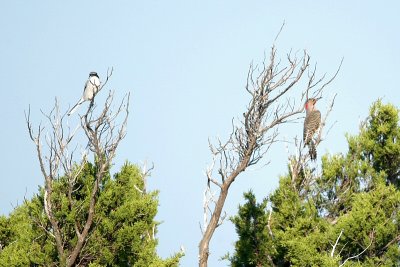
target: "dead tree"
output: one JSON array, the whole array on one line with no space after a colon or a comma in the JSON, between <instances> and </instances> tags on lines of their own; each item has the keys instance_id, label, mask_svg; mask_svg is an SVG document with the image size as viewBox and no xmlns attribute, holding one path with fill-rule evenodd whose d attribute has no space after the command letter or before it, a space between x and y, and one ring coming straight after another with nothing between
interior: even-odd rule
<instances>
[{"instance_id":1,"label":"dead tree","mask_svg":"<svg viewBox=\"0 0 400 267\"><path fill-rule=\"evenodd\" d=\"M274 143L278 141L279 126L299 120L304 109L305 100L310 96L315 97L321 96L326 86L333 81L337 73L326 82L324 74L321 78L316 79L316 67L311 67L309 54L305 51L299 56L289 53L286 58L286 64L282 67L282 62L276 58L276 48L274 44L269 54L269 63L265 58L260 68L251 64L247 76L246 90L250 96L250 101L242 117L237 120L233 120L231 133L226 143L218 139L216 146L209 144L213 159L211 164L206 172L208 184L204 194L204 223L202 227L202 238L199 244L199 266L203 267L207 266L209 254L209 244L214 232L224 219L225 215L221 216L230 187L237 177L249 167L258 163L266 154ZM297 93L298 98L290 97L291 92ZM216 192L211 192L211 186L218 188Z\"/></svg>"},{"instance_id":2,"label":"dead tree","mask_svg":"<svg viewBox=\"0 0 400 267\"><path fill-rule=\"evenodd\" d=\"M45 213L51 225L47 234L54 238L57 250L60 266L71 266L76 265L80 254L88 239L94 223L95 208L97 201L99 186L107 173L114 157L119 144L126 134L127 119L129 114L129 94L121 101L116 110L112 110L113 94L111 90L99 114L96 111L96 106L92 100L84 115L80 117L80 127L71 130L66 121L66 112L62 113L57 99L53 108L48 114L43 113L50 127L46 133L45 128L41 123L35 132L30 116L30 109L25 116L28 130L31 139L35 145L41 173L44 178L44 207ZM64 240L68 237L63 234L62 226L55 215L57 211L53 206L53 184L63 176L68 180L68 202L70 209L80 209L72 197L77 178L82 170L86 160L86 155L90 150L95 160L97 169L91 191L88 209L84 211L86 215L83 225L76 220L74 226L77 243L70 249L66 245L69 240ZM72 145L75 136L82 127L87 141L88 152L86 150L77 169L74 162L77 147ZM107 74L107 78L100 90L105 86L113 71ZM122 121L117 125L118 119Z\"/></svg>"}]
</instances>

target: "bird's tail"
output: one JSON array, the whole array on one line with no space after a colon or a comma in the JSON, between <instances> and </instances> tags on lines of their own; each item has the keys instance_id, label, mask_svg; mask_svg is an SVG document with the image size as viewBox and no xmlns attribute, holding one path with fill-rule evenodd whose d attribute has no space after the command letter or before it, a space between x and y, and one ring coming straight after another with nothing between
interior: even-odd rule
<instances>
[{"instance_id":1,"label":"bird's tail","mask_svg":"<svg viewBox=\"0 0 400 267\"><path fill-rule=\"evenodd\" d=\"M81 103L85 101L84 100L82 97L78 102L67 114L69 116L73 114L80 105L81 104L83 104Z\"/></svg>"},{"instance_id":2,"label":"bird's tail","mask_svg":"<svg viewBox=\"0 0 400 267\"><path fill-rule=\"evenodd\" d=\"M309 153L310 157L311 160L315 161L317 157L317 152L314 142L311 140L308 145L309 149Z\"/></svg>"}]
</instances>

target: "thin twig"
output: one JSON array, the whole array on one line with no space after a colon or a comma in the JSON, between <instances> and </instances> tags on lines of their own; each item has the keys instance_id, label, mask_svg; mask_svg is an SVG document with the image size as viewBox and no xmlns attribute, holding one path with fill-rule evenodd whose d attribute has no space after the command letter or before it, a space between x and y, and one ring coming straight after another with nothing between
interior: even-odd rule
<instances>
[{"instance_id":1,"label":"thin twig","mask_svg":"<svg viewBox=\"0 0 400 267\"><path fill-rule=\"evenodd\" d=\"M342 229L333 247L330 255L332 258L334 255L335 250L340 238L343 233L343 229Z\"/></svg>"},{"instance_id":2,"label":"thin twig","mask_svg":"<svg viewBox=\"0 0 400 267\"><path fill-rule=\"evenodd\" d=\"M362 255L371 245L372 243L372 239L370 243L370 244L361 252L358 254L354 256L352 256L348 258L340 265L338 266L340 267L344 265L347 261L358 257Z\"/></svg>"}]
</instances>

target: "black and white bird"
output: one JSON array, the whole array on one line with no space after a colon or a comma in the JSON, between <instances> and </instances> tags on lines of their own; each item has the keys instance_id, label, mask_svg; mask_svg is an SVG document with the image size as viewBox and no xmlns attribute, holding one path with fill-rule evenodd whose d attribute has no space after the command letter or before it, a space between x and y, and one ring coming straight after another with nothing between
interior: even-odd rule
<instances>
[{"instance_id":1,"label":"black and white bird","mask_svg":"<svg viewBox=\"0 0 400 267\"><path fill-rule=\"evenodd\" d=\"M98 74L95 72L90 72L89 77L85 84L84 89L83 95L76 105L69 111L67 115L69 116L74 113L79 106L85 101L92 101L97 92L99 91L101 83Z\"/></svg>"}]
</instances>

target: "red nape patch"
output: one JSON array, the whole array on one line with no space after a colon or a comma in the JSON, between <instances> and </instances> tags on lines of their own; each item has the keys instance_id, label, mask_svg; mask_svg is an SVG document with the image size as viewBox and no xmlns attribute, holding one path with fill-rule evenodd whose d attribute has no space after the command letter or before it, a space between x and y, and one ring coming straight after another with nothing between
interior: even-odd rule
<instances>
[{"instance_id":1,"label":"red nape patch","mask_svg":"<svg viewBox=\"0 0 400 267\"><path fill-rule=\"evenodd\" d=\"M309 104L310 103L306 102L305 107L306 110L308 110L308 106Z\"/></svg>"}]
</instances>

